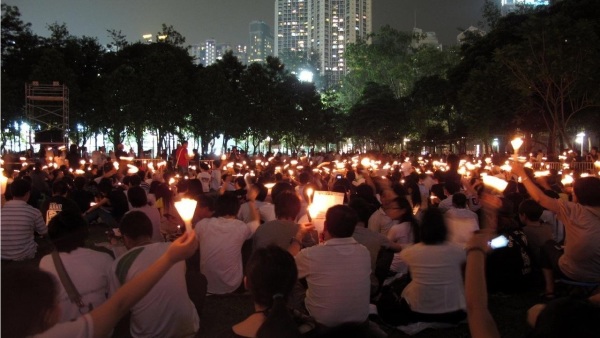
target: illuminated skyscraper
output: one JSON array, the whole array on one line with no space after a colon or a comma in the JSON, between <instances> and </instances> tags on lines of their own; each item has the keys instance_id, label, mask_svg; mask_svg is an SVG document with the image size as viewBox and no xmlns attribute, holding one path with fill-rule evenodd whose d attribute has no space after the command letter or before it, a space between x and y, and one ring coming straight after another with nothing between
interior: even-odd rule
<instances>
[{"instance_id":1,"label":"illuminated skyscraper","mask_svg":"<svg viewBox=\"0 0 600 338\"><path fill-rule=\"evenodd\" d=\"M308 35L307 0L277 0L275 3L275 56L280 56L288 52L307 52L308 40Z\"/></svg>"},{"instance_id":2,"label":"illuminated skyscraper","mask_svg":"<svg viewBox=\"0 0 600 338\"><path fill-rule=\"evenodd\" d=\"M216 40L214 39L208 39L207 41L206 39L205 50L205 66L209 66L215 63L217 59L216 48Z\"/></svg>"},{"instance_id":3,"label":"illuminated skyscraper","mask_svg":"<svg viewBox=\"0 0 600 338\"><path fill-rule=\"evenodd\" d=\"M501 0L501 13L504 15L517 10L520 7L518 6L527 7L548 6L550 4L550 0Z\"/></svg>"},{"instance_id":4,"label":"illuminated skyscraper","mask_svg":"<svg viewBox=\"0 0 600 338\"><path fill-rule=\"evenodd\" d=\"M371 0L309 0L308 12L309 24L309 48L317 52L319 56L319 69L322 76L324 76L326 86L331 86L338 83L347 70L344 54L347 44L356 42L359 38L366 38L372 31Z\"/></svg>"},{"instance_id":5,"label":"illuminated skyscraper","mask_svg":"<svg viewBox=\"0 0 600 338\"><path fill-rule=\"evenodd\" d=\"M271 33L270 28L265 22L261 21L254 21L250 23L250 35L248 59L248 63L257 62L265 62L267 57L273 55L273 37Z\"/></svg>"}]
</instances>

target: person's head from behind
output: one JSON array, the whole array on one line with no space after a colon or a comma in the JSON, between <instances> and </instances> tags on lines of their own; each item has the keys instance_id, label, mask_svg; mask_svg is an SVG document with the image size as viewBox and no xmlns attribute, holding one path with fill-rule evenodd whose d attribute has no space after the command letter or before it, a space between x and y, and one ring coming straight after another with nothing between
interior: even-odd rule
<instances>
[{"instance_id":1,"label":"person's head from behind","mask_svg":"<svg viewBox=\"0 0 600 338\"><path fill-rule=\"evenodd\" d=\"M344 205L337 205L327 209L324 226L324 230L326 239L333 238L344 238L351 237L354 231L355 226L358 221L358 217L355 211L349 207Z\"/></svg>"},{"instance_id":2,"label":"person's head from behind","mask_svg":"<svg viewBox=\"0 0 600 338\"><path fill-rule=\"evenodd\" d=\"M282 192L285 191L290 191L295 192L294 187L290 184L286 182L278 182L272 187L271 192L271 198L273 202L277 199L277 195Z\"/></svg>"},{"instance_id":3,"label":"person's head from behind","mask_svg":"<svg viewBox=\"0 0 600 338\"><path fill-rule=\"evenodd\" d=\"M145 242L151 240L153 234L153 230L151 221L146 214L140 211L131 211L124 215L119 225L119 229L123 237L125 245L127 249L140 245Z\"/></svg>"},{"instance_id":4,"label":"person's head from behind","mask_svg":"<svg viewBox=\"0 0 600 338\"><path fill-rule=\"evenodd\" d=\"M266 188L263 184L259 183L255 183L248 188L248 194L251 193L251 190L256 192L256 198L254 198L258 201L264 202L268 194L268 188Z\"/></svg>"},{"instance_id":5,"label":"person's head from behind","mask_svg":"<svg viewBox=\"0 0 600 338\"><path fill-rule=\"evenodd\" d=\"M366 228L368 221L372 214L376 211L376 207L369 203L362 197L358 195L351 197L350 201L348 205L351 208L357 213L358 220L357 224L361 224Z\"/></svg>"},{"instance_id":6,"label":"person's head from behind","mask_svg":"<svg viewBox=\"0 0 600 338\"><path fill-rule=\"evenodd\" d=\"M97 188L100 193L104 196L107 197L110 193L112 190L112 182L111 180L107 178L103 178L98 184Z\"/></svg>"},{"instance_id":7,"label":"person's head from behind","mask_svg":"<svg viewBox=\"0 0 600 338\"><path fill-rule=\"evenodd\" d=\"M591 176L577 179L574 184L573 188L574 192L575 201L582 205L595 207L600 206L600 178Z\"/></svg>"},{"instance_id":8,"label":"person's head from behind","mask_svg":"<svg viewBox=\"0 0 600 338\"><path fill-rule=\"evenodd\" d=\"M285 302L289 296L297 279L297 270L293 256L286 251L275 245L270 245L268 247L257 249L250 258L246 266L246 271L245 286L251 293L256 304L266 307L271 307L275 298L280 297Z\"/></svg>"},{"instance_id":9,"label":"person's head from behind","mask_svg":"<svg viewBox=\"0 0 600 338\"><path fill-rule=\"evenodd\" d=\"M134 186L136 187L129 188L127 191L127 196L129 201L134 208L140 208L144 206L148 205L148 202L146 193L144 189L138 186Z\"/></svg>"},{"instance_id":10,"label":"person's head from behind","mask_svg":"<svg viewBox=\"0 0 600 338\"><path fill-rule=\"evenodd\" d=\"M60 181L55 181L52 186L52 194L56 196L65 196L68 192L68 187L67 183L63 180L58 180Z\"/></svg>"},{"instance_id":11,"label":"person's head from behind","mask_svg":"<svg viewBox=\"0 0 600 338\"><path fill-rule=\"evenodd\" d=\"M235 194L230 192L226 192L218 197L217 202L215 213L216 217L236 216L240 207L239 202Z\"/></svg>"},{"instance_id":12,"label":"person's head from behind","mask_svg":"<svg viewBox=\"0 0 600 338\"><path fill-rule=\"evenodd\" d=\"M301 172L298 178L300 184L303 185L307 184L308 183L310 179L310 175L306 172Z\"/></svg>"},{"instance_id":13,"label":"person's head from behind","mask_svg":"<svg viewBox=\"0 0 600 338\"><path fill-rule=\"evenodd\" d=\"M420 239L424 244L428 245L432 245L441 244L445 242L447 237L447 230L443 216L440 210L436 208L429 208L424 211L422 218L420 229Z\"/></svg>"},{"instance_id":14,"label":"person's head from behind","mask_svg":"<svg viewBox=\"0 0 600 338\"><path fill-rule=\"evenodd\" d=\"M2 269L1 280L1 306L3 310L1 316L2 325L1 330L2 337L11 337L15 338L28 337L46 331L58 322L61 312L58 302L57 280L48 273L40 270L36 267L26 266L10 266Z\"/></svg>"},{"instance_id":15,"label":"person's head from behind","mask_svg":"<svg viewBox=\"0 0 600 338\"><path fill-rule=\"evenodd\" d=\"M85 219L78 213L66 210L59 213L51 219L48 225L48 235L59 252L70 252L81 247L85 247L85 242L88 236L88 225Z\"/></svg>"},{"instance_id":16,"label":"person's head from behind","mask_svg":"<svg viewBox=\"0 0 600 338\"><path fill-rule=\"evenodd\" d=\"M278 194L274 202L275 211L275 215L277 219L282 220L287 220L294 221L298 215L300 211L301 207L301 203L299 198L295 192L286 190Z\"/></svg>"},{"instance_id":17,"label":"person's head from behind","mask_svg":"<svg viewBox=\"0 0 600 338\"><path fill-rule=\"evenodd\" d=\"M267 318L257 332L257 337L292 337L299 336L296 325L287 310L286 305L287 300L296 282L298 273L294 259L291 254L277 246L272 245L265 248L257 249L250 258L246 266L246 275L244 279L245 286L250 292L253 298L254 303L262 308L269 309Z\"/></svg>"},{"instance_id":18,"label":"person's head from behind","mask_svg":"<svg viewBox=\"0 0 600 338\"><path fill-rule=\"evenodd\" d=\"M467 198L465 194L461 193L456 193L452 195L452 205L456 208L465 209L467 206Z\"/></svg>"},{"instance_id":19,"label":"person's head from behind","mask_svg":"<svg viewBox=\"0 0 600 338\"><path fill-rule=\"evenodd\" d=\"M448 196L450 196L460 191L460 184L454 181L449 181L444 183L444 189Z\"/></svg>"},{"instance_id":20,"label":"person's head from behind","mask_svg":"<svg viewBox=\"0 0 600 338\"><path fill-rule=\"evenodd\" d=\"M539 220L542 215L544 209L536 201L529 199L520 203L518 211L519 217L522 223L524 223L527 221L535 222Z\"/></svg>"},{"instance_id":21,"label":"person's head from behind","mask_svg":"<svg viewBox=\"0 0 600 338\"><path fill-rule=\"evenodd\" d=\"M546 304L538 304L529 309L527 316L528 323L534 328L528 337L537 338L559 338L566 337L593 338L597 337L600 330L600 308L586 300L565 297L554 300Z\"/></svg>"},{"instance_id":22,"label":"person's head from behind","mask_svg":"<svg viewBox=\"0 0 600 338\"><path fill-rule=\"evenodd\" d=\"M211 196L207 194L201 194L196 197L197 203L195 212L194 217L195 222L199 221L205 218L209 218L214 216L215 210L215 199Z\"/></svg>"},{"instance_id":23,"label":"person's head from behind","mask_svg":"<svg viewBox=\"0 0 600 338\"><path fill-rule=\"evenodd\" d=\"M31 182L24 179L16 179L11 183L10 188L11 194L14 199L27 200L29 196L29 194L31 190Z\"/></svg>"},{"instance_id":24,"label":"person's head from behind","mask_svg":"<svg viewBox=\"0 0 600 338\"><path fill-rule=\"evenodd\" d=\"M74 180L74 188L77 190L82 190L84 189L87 182L86 178L82 176L77 176Z\"/></svg>"}]
</instances>

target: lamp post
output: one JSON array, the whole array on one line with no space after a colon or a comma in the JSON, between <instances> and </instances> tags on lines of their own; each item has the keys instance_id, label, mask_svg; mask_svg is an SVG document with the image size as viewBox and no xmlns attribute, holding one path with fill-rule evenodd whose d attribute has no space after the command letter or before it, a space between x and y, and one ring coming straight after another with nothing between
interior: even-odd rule
<instances>
[{"instance_id":1,"label":"lamp post","mask_svg":"<svg viewBox=\"0 0 600 338\"><path fill-rule=\"evenodd\" d=\"M581 148L581 151L580 156L583 156L583 152L584 144L585 133L583 132L581 132L576 135L576 143L579 143Z\"/></svg>"}]
</instances>

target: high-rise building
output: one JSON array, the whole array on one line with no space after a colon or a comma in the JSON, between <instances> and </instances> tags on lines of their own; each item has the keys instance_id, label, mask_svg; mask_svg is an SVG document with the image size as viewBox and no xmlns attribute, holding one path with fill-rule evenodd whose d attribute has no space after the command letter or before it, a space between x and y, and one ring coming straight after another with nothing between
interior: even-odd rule
<instances>
[{"instance_id":1,"label":"high-rise building","mask_svg":"<svg viewBox=\"0 0 600 338\"><path fill-rule=\"evenodd\" d=\"M326 81L325 86L332 86L338 83L347 70L344 53L348 44L356 42L360 39L366 39L368 34L372 33L372 0L308 0L309 48L317 53L319 57L319 71Z\"/></svg>"},{"instance_id":2,"label":"high-rise building","mask_svg":"<svg viewBox=\"0 0 600 338\"><path fill-rule=\"evenodd\" d=\"M277 0L275 3L275 30L274 55L280 57L289 52L294 52L306 53L308 44L308 11L307 0Z\"/></svg>"},{"instance_id":3,"label":"high-rise building","mask_svg":"<svg viewBox=\"0 0 600 338\"><path fill-rule=\"evenodd\" d=\"M257 62L265 62L267 57L273 55L273 37L271 33L269 25L262 21L252 21L250 25L249 39L250 38L249 44L248 63Z\"/></svg>"},{"instance_id":4,"label":"high-rise building","mask_svg":"<svg viewBox=\"0 0 600 338\"><path fill-rule=\"evenodd\" d=\"M216 46L216 40L214 39L207 39L205 43L205 66L209 66L213 64L217 61Z\"/></svg>"},{"instance_id":5,"label":"high-rise building","mask_svg":"<svg viewBox=\"0 0 600 338\"><path fill-rule=\"evenodd\" d=\"M412 32L412 38L411 47L418 48L423 46L427 46L432 47L439 50L442 50L442 46L438 40L435 32L423 32L423 30L415 27Z\"/></svg>"}]
</instances>

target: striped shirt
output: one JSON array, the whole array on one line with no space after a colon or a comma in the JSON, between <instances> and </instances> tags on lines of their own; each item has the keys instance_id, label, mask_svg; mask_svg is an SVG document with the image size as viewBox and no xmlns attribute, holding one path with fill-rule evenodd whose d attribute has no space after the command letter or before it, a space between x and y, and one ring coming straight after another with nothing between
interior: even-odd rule
<instances>
[{"instance_id":1,"label":"striped shirt","mask_svg":"<svg viewBox=\"0 0 600 338\"><path fill-rule=\"evenodd\" d=\"M24 201L18 200L9 200L1 210L1 260L22 260L34 258L37 250L37 245L34 240L34 231L40 234L47 234L47 228L43 220L41 212L28 204Z\"/></svg>"}]
</instances>

